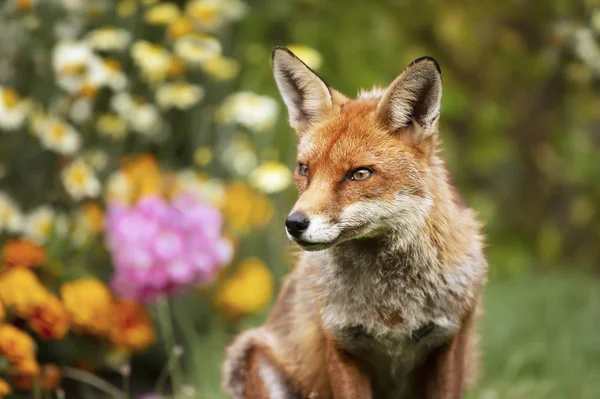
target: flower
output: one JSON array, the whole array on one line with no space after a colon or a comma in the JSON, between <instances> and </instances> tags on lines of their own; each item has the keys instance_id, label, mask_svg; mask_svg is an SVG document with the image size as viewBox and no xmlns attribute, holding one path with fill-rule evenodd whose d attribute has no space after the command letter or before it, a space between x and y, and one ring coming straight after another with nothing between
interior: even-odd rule
<instances>
[{"instance_id":1,"label":"flower","mask_svg":"<svg viewBox=\"0 0 600 399\"><path fill-rule=\"evenodd\" d=\"M213 30L219 27L222 23L224 19L224 16L221 11L221 5L222 1L218 0L196 0L188 2L186 9L186 13L196 21L202 30Z\"/></svg>"},{"instance_id":2,"label":"flower","mask_svg":"<svg viewBox=\"0 0 600 399\"><path fill-rule=\"evenodd\" d=\"M95 148L88 150L84 153L83 158L85 162L91 166L94 170L98 171L102 171L106 169L108 165L109 161L109 156L106 151L98 148Z\"/></svg>"},{"instance_id":3,"label":"flower","mask_svg":"<svg viewBox=\"0 0 600 399\"><path fill-rule=\"evenodd\" d=\"M9 130L16 130L20 128L24 125L25 121L31 110L31 103L27 100L23 100L14 89L4 87L0 85L0 129Z\"/></svg>"},{"instance_id":4,"label":"flower","mask_svg":"<svg viewBox=\"0 0 600 399\"><path fill-rule=\"evenodd\" d=\"M10 387L6 381L1 378L0 379L0 398L4 398L3 397L12 393L12 391Z\"/></svg>"},{"instance_id":5,"label":"flower","mask_svg":"<svg viewBox=\"0 0 600 399\"><path fill-rule=\"evenodd\" d=\"M100 206L92 202L87 202L80 207L76 212L74 219L74 224L72 234L72 239L77 246L80 246L87 242L90 238L99 233L103 230L104 222L104 213Z\"/></svg>"},{"instance_id":6,"label":"flower","mask_svg":"<svg viewBox=\"0 0 600 399\"><path fill-rule=\"evenodd\" d=\"M195 29L195 24L193 20L187 17L180 17L170 22L167 31L168 34L171 39L175 39L194 33Z\"/></svg>"},{"instance_id":7,"label":"flower","mask_svg":"<svg viewBox=\"0 0 600 399\"><path fill-rule=\"evenodd\" d=\"M112 287L119 295L125 298L144 301L151 301L159 295L169 295L178 293L191 284L210 282L222 266L229 262L231 255L231 245L224 239L220 237L221 223L221 216L217 210L189 195L178 195L170 203L158 196L145 197L133 206L125 206L114 203L109 204L106 225L107 245L111 254L116 271L112 281Z\"/></svg>"},{"instance_id":8,"label":"flower","mask_svg":"<svg viewBox=\"0 0 600 399\"><path fill-rule=\"evenodd\" d=\"M81 144L81 140L79 135L73 127L67 123L57 118L49 118L44 125L39 133L39 138L43 146L48 149L64 155L72 155L78 150Z\"/></svg>"},{"instance_id":9,"label":"flower","mask_svg":"<svg viewBox=\"0 0 600 399\"><path fill-rule=\"evenodd\" d=\"M162 129L162 122L157 107L138 97L134 98L126 93L118 93L111 101L111 105L127 122L131 129L144 136L151 138L158 136Z\"/></svg>"},{"instance_id":10,"label":"flower","mask_svg":"<svg viewBox=\"0 0 600 399\"><path fill-rule=\"evenodd\" d=\"M4 357L8 361L18 374L35 375L39 374L39 366L35 359L35 342L28 334L9 324L4 324L0 326L0 357Z\"/></svg>"},{"instance_id":11,"label":"flower","mask_svg":"<svg viewBox=\"0 0 600 399\"><path fill-rule=\"evenodd\" d=\"M71 120L78 124L82 124L88 120L91 117L93 109L93 104L91 99L86 97L81 97L74 100L71 104L69 112L69 116Z\"/></svg>"},{"instance_id":12,"label":"flower","mask_svg":"<svg viewBox=\"0 0 600 399\"><path fill-rule=\"evenodd\" d=\"M98 336L104 336L108 334L112 327L112 304L113 298L108 288L99 280L95 278L86 278L72 281L64 284L60 289L60 294L67 312L70 314L73 328L73 331L87 333Z\"/></svg>"},{"instance_id":13,"label":"flower","mask_svg":"<svg viewBox=\"0 0 600 399\"><path fill-rule=\"evenodd\" d=\"M176 40L174 44L174 53L189 64L195 66L200 65L214 57L220 55L222 50L220 42L212 36L204 34L195 34L182 37Z\"/></svg>"},{"instance_id":14,"label":"flower","mask_svg":"<svg viewBox=\"0 0 600 399\"><path fill-rule=\"evenodd\" d=\"M101 191L101 185L95 174L93 169L86 164L83 159L80 158L75 160L62 170L61 174L61 178L68 193L76 200L80 200L85 197L97 197Z\"/></svg>"},{"instance_id":15,"label":"flower","mask_svg":"<svg viewBox=\"0 0 600 399\"><path fill-rule=\"evenodd\" d=\"M9 232L14 233L20 232L23 228L24 221L20 210L14 201L5 193L0 191L0 231L5 230Z\"/></svg>"},{"instance_id":16,"label":"flower","mask_svg":"<svg viewBox=\"0 0 600 399\"><path fill-rule=\"evenodd\" d=\"M123 71L121 63L117 60L112 58L106 58L102 60L103 76L106 85L115 91L119 91L123 90L127 87L128 83L128 79Z\"/></svg>"},{"instance_id":17,"label":"flower","mask_svg":"<svg viewBox=\"0 0 600 399\"><path fill-rule=\"evenodd\" d=\"M125 120L118 115L114 113L106 113L101 115L100 115L96 122L96 129L99 133L112 139L117 140L124 138L127 132L127 124Z\"/></svg>"},{"instance_id":18,"label":"flower","mask_svg":"<svg viewBox=\"0 0 600 399\"><path fill-rule=\"evenodd\" d=\"M249 182L255 187L268 194L276 193L284 190L292 183L292 173L287 166L279 162L274 161L270 161L264 163L249 174Z\"/></svg>"},{"instance_id":19,"label":"flower","mask_svg":"<svg viewBox=\"0 0 600 399\"><path fill-rule=\"evenodd\" d=\"M226 188L225 203L223 209L223 215L232 229L240 233L244 233L255 227L264 227L269 223L274 213L274 209L272 204L267 197L253 189L243 182L239 181L235 181Z\"/></svg>"},{"instance_id":20,"label":"flower","mask_svg":"<svg viewBox=\"0 0 600 399\"><path fill-rule=\"evenodd\" d=\"M38 306L42 305L48 296L48 293L31 270L23 268L12 268L0 275L0 301L8 308L14 308L17 315L21 318L26 319L30 317Z\"/></svg>"},{"instance_id":21,"label":"flower","mask_svg":"<svg viewBox=\"0 0 600 399\"><path fill-rule=\"evenodd\" d=\"M208 146L202 146L198 148L197 148L195 152L194 153L194 161L197 165L202 167L207 165L211 162L213 158L213 154L211 148Z\"/></svg>"},{"instance_id":22,"label":"flower","mask_svg":"<svg viewBox=\"0 0 600 399\"><path fill-rule=\"evenodd\" d=\"M53 209L46 205L43 205L30 212L26 217L24 229L24 233L26 237L40 244L44 244L53 232L53 226L55 221L56 215Z\"/></svg>"},{"instance_id":23,"label":"flower","mask_svg":"<svg viewBox=\"0 0 600 399\"><path fill-rule=\"evenodd\" d=\"M102 51L121 51L126 48L131 40L131 35L127 30L115 28L116 27L106 26L89 32L85 38L86 41L91 48Z\"/></svg>"},{"instance_id":24,"label":"flower","mask_svg":"<svg viewBox=\"0 0 600 399\"><path fill-rule=\"evenodd\" d=\"M70 41L62 41L56 46L53 52L53 68L57 77L57 83L61 88L69 93L89 96L93 96L97 93L98 88L107 84L107 71L101 58L94 54L92 49L88 43L83 41L78 42Z\"/></svg>"},{"instance_id":25,"label":"flower","mask_svg":"<svg viewBox=\"0 0 600 399\"><path fill-rule=\"evenodd\" d=\"M153 327L152 321L145 307L138 303L133 301L120 299L115 301L113 311L115 316L115 320L110 335L110 339L115 345L128 351L139 351L144 349L151 345L155 340L155 333Z\"/></svg>"},{"instance_id":26,"label":"flower","mask_svg":"<svg viewBox=\"0 0 600 399\"><path fill-rule=\"evenodd\" d=\"M266 96L261 96L251 92L238 92L227 97L217 114L218 119L221 123L230 124L237 123L249 129L254 132L262 132L272 128L277 118L278 112L278 104L273 98Z\"/></svg>"},{"instance_id":27,"label":"flower","mask_svg":"<svg viewBox=\"0 0 600 399\"><path fill-rule=\"evenodd\" d=\"M118 171L110 175L106 183L106 190L105 192L106 200L112 202L116 202L126 204L130 202L132 196L133 190L133 184L125 174L122 171Z\"/></svg>"},{"instance_id":28,"label":"flower","mask_svg":"<svg viewBox=\"0 0 600 399\"><path fill-rule=\"evenodd\" d=\"M299 58L308 66L314 70L318 70L322 63L322 57L320 53L314 49L305 45L289 45L287 48Z\"/></svg>"},{"instance_id":29,"label":"flower","mask_svg":"<svg viewBox=\"0 0 600 399\"><path fill-rule=\"evenodd\" d=\"M255 313L265 308L270 301L273 293L273 278L267 266L258 257L251 257L244 260L233 275L224 281L217 293L215 299L217 306L226 312L229 316L234 317Z\"/></svg>"},{"instance_id":30,"label":"flower","mask_svg":"<svg viewBox=\"0 0 600 399\"><path fill-rule=\"evenodd\" d=\"M245 177L258 165L258 160L251 141L247 137L238 134L234 136L228 145L223 151L221 155L221 160L227 168L237 176L240 177Z\"/></svg>"},{"instance_id":31,"label":"flower","mask_svg":"<svg viewBox=\"0 0 600 399\"><path fill-rule=\"evenodd\" d=\"M225 187L222 181L215 179L209 179L199 175L192 170L183 170L178 172L175 178L174 191L174 196L181 194L191 195L200 201L206 202L219 209L224 204L225 198Z\"/></svg>"},{"instance_id":32,"label":"flower","mask_svg":"<svg viewBox=\"0 0 600 399\"><path fill-rule=\"evenodd\" d=\"M2 254L2 261L5 266L10 267L34 267L42 265L46 262L46 253L43 247L32 241L22 238L14 239L7 242L4 246Z\"/></svg>"},{"instance_id":33,"label":"flower","mask_svg":"<svg viewBox=\"0 0 600 399\"><path fill-rule=\"evenodd\" d=\"M178 108L183 110L188 109L203 99L205 93L203 88L200 86L188 83L181 82L179 83L172 83L164 84L157 89L156 96L157 103L162 109Z\"/></svg>"},{"instance_id":34,"label":"flower","mask_svg":"<svg viewBox=\"0 0 600 399\"><path fill-rule=\"evenodd\" d=\"M144 18L147 23L154 25L164 25L168 24L180 16L180 12L179 8L174 4L169 2L166 2L155 5L145 12Z\"/></svg>"},{"instance_id":35,"label":"flower","mask_svg":"<svg viewBox=\"0 0 600 399\"><path fill-rule=\"evenodd\" d=\"M3 321L6 317L6 312L3 305L2 306L2 302L0 302L0 322Z\"/></svg>"},{"instance_id":36,"label":"flower","mask_svg":"<svg viewBox=\"0 0 600 399\"><path fill-rule=\"evenodd\" d=\"M53 391L57 389L62 379L62 375L58 366L51 364L46 364L41 367L39 378L40 388L44 391ZM36 375L27 375L22 374L18 375L14 375L10 378L16 388L22 391L31 391L35 384L36 379Z\"/></svg>"},{"instance_id":37,"label":"flower","mask_svg":"<svg viewBox=\"0 0 600 399\"><path fill-rule=\"evenodd\" d=\"M131 185L130 200L134 202L149 196L157 195L160 191L160 179L161 179L159 166L157 160L151 155L148 154L124 159L122 167L123 174L127 178Z\"/></svg>"},{"instance_id":38,"label":"flower","mask_svg":"<svg viewBox=\"0 0 600 399\"><path fill-rule=\"evenodd\" d=\"M172 56L167 49L157 44L151 43L147 41L136 41L131 48L131 55L135 63L140 70L143 77L150 83L156 83L164 80L172 61Z\"/></svg>"},{"instance_id":39,"label":"flower","mask_svg":"<svg viewBox=\"0 0 600 399\"><path fill-rule=\"evenodd\" d=\"M209 59L201 65L202 69L209 75L220 81L226 81L230 80L234 78L238 75L240 68L239 64L237 60L221 56L216 56Z\"/></svg>"},{"instance_id":40,"label":"flower","mask_svg":"<svg viewBox=\"0 0 600 399\"><path fill-rule=\"evenodd\" d=\"M37 333L42 340L61 340L65 336L69 329L70 325L70 316L59 298L54 295L47 295L43 303L35 307L28 320L28 324L31 329Z\"/></svg>"}]
</instances>

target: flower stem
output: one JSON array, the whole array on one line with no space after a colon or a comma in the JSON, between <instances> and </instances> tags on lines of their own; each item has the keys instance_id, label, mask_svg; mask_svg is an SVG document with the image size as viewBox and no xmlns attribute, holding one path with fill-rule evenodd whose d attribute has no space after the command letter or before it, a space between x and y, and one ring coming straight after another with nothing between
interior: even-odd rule
<instances>
[{"instance_id":1,"label":"flower stem","mask_svg":"<svg viewBox=\"0 0 600 399\"><path fill-rule=\"evenodd\" d=\"M177 353L175 336L173 328L172 319L170 312L169 301L165 296L160 296L157 300L157 308L160 328L161 328L164 340L166 353L169 358L168 367L172 384L174 397L176 398L182 387L182 373L179 361L181 354Z\"/></svg>"},{"instance_id":2,"label":"flower stem","mask_svg":"<svg viewBox=\"0 0 600 399\"><path fill-rule=\"evenodd\" d=\"M127 395L122 391L112 385L104 380L98 377L91 373L81 370L69 367L63 367L62 370L63 376L71 379L91 386L105 393L115 399L127 399Z\"/></svg>"}]
</instances>

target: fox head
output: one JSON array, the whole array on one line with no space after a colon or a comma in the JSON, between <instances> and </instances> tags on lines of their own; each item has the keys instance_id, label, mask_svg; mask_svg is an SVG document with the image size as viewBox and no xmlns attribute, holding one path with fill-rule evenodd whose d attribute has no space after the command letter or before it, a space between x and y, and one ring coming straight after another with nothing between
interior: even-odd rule
<instances>
[{"instance_id":1,"label":"fox head","mask_svg":"<svg viewBox=\"0 0 600 399\"><path fill-rule=\"evenodd\" d=\"M355 99L350 99L327 85L319 76L286 48L276 47L273 52L273 67L275 79L289 114L289 123L298 136L297 167L294 177L300 195L285 223L288 236L306 250L322 250L345 241L384 235L392 229L410 235L423 225L432 205L431 184L428 184L431 163L435 161L435 145L442 93L442 81L439 65L433 58L425 57L414 61L385 89L362 93Z\"/></svg>"}]
</instances>

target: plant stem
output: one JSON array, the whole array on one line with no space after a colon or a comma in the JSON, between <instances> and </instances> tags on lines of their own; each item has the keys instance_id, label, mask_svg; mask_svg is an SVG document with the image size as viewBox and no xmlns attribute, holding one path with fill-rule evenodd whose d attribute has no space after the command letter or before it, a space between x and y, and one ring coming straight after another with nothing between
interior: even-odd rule
<instances>
[{"instance_id":1,"label":"plant stem","mask_svg":"<svg viewBox=\"0 0 600 399\"><path fill-rule=\"evenodd\" d=\"M157 300L157 306L159 322L163 335L166 353L169 358L169 367L168 367L173 388L173 395L176 398L182 387L182 373L179 361L180 354L175 354L176 343L168 299L164 296L160 296Z\"/></svg>"},{"instance_id":2,"label":"plant stem","mask_svg":"<svg viewBox=\"0 0 600 399\"><path fill-rule=\"evenodd\" d=\"M81 370L69 367L62 367L62 373L64 377L89 385L105 393L115 399L127 399L127 395L122 391L112 385L104 380L91 373Z\"/></svg>"}]
</instances>

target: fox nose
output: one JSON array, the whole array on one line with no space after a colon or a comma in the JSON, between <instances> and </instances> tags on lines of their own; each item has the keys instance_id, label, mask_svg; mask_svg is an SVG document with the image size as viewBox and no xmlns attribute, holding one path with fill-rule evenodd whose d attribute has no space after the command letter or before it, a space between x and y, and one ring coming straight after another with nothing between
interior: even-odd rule
<instances>
[{"instance_id":1,"label":"fox nose","mask_svg":"<svg viewBox=\"0 0 600 399\"><path fill-rule=\"evenodd\" d=\"M308 228L310 222L306 215L299 213L291 213L287 218L285 223L287 230L289 234L297 238Z\"/></svg>"}]
</instances>

